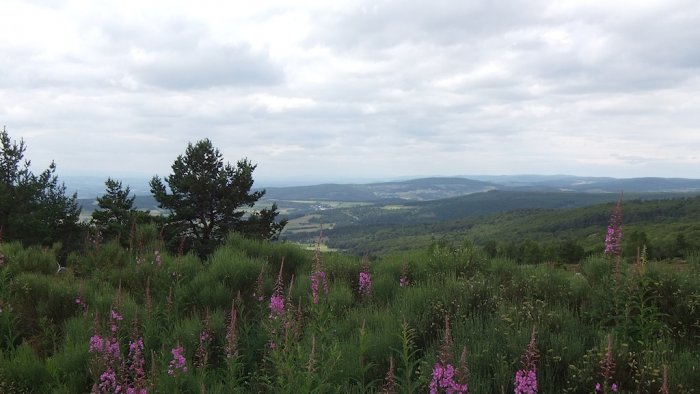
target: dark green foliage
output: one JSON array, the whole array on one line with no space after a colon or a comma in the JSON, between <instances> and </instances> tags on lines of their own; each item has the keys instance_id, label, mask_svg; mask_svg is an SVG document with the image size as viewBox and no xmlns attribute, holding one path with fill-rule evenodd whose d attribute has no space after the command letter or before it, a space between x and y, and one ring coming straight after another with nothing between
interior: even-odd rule
<instances>
[{"instance_id":1,"label":"dark green foliage","mask_svg":"<svg viewBox=\"0 0 700 394\"><path fill-rule=\"evenodd\" d=\"M0 225L3 240L16 240L28 245L36 244L47 245L59 242L70 249L75 248L80 241L82 228L78 222L80 212L76 194L70 197L66 196L65 184L59 184L54 163L49 164L49 168L37 175L30 170L30 161L23 158L26 148L24 141L12 141L4 127L0 136Z\"/></svg>"},{"instance_id":2,"label":"dark green foliage","mask_svg":"<svg viewBox=\"0 0 700 394\"><path fill-rule=\"evenodd\" d=\"M483 247L488 256L502 255L520 260L524 258L519 249L526 240L535 241L540 249L540 257L546 261L577 262L588 255L602 250L605 232L614 203L599 204L617 199L617 194L510 192L499 191L465 196L454 199L402 204L402 209L389 209L382 205L328 210L316 213L324 223L334 223L333 228L324 232L328 239L328 246L360 255L367 252L376 255L427 247L437 239L455 243L467 237ZM639 241L628 237L635 231L644 232L650 257L657 259L676 257L681 251L686 255L700 248L700 198L696 194L631 193L625 204L623 255L628 261L634 258ZM306 241L309 233L285 234L286 239ZM568 240L575 240L575 244L567 244ZM678 233L683 233L679 243Z\"/></svg>"},{"instance_id":3,"label":"dark green foliage","mask_svg":"<svg viewBox=\"0 0 700 394\"><path fill-rule=\"evenodd\" d=\"M167 222L167 233L173 241L178 241L183 237L187 239L186 247L191 247L202 257L211 254L218 245L222 244L230 232L239 232L249 236L270 239L276 237L285 225L286 221L275 222L278 213L276 205L250 214L246 219L244 208L251 208L265 194L264 190L251 191L253 184L252 173L256 167L246 159L239 160L235 168L228 163L224 164L221 154L207 138L194 144L189 144L184 155L179 155L172 166L173 174L166 177L167 187L159 177L155 176L150 182L151 190L160 207L170 212Z\"/></svg>"},{"instance_id":4,"label":"dark green foliage","mask_svg":"<svg viewBox=\"0 0 700 394\"><path fill-rule=\"evenodd\" d=\"M92 222L101 233L104 238L125 241L129 235L130 228L136 224L148 222L149 217L148 213L136 210L133 205L136 196L129 197L130 191L129 185L123 189L122 182L108 178L105 183L106 187L106 193L101 197L97 197L98 209L92 212Z\"/></svg>"}]
</instances>

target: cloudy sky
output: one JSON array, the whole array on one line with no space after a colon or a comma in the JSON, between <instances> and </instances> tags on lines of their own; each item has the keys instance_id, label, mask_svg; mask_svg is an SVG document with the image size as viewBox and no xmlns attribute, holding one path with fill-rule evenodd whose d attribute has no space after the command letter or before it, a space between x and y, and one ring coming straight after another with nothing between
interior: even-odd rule
<instances>
[{"instance_id":1,"label":"cloudy sky","mask_svg":"<svg viewBox=\"0 0 700 394\"><path fill-rule=\"evenodd\" d=\"M27 156L39 167L55 159L60 175L143 176L168 174L174 158L185 150L187 142L209 137L231 163L245 157L258 164L255 177L263 181L375 179L430 175L539 173L628 177L637 176L700 177L700 5L694 0L538 1L373 0L185 1L22 1L0 1L0 124L5 124L11 137L24 139L28 146Z\"/></svg>"}]
</instances>

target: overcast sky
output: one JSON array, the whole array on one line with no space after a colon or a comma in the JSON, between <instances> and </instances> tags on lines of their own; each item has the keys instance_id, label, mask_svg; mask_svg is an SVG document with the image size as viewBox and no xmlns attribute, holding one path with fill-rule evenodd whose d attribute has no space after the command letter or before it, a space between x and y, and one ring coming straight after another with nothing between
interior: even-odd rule
<instances>
[{"instance_id":1,"label":"overcast sky","mask_svg":"<svg viewBox=\"0 0 700 394\"><path fill-rule=\"evenodd\" d=\"M188 142L208 137L231 163L245 156L258 165L254 178L265 181L301 179L322 181L432 175L540 173L628 177L639 176L700 177L700 6L696 0L564 1L459 1L455 0L351 1L122 1L1 0L0 7L0 121L12 137L26 140L29 158L39 167L55 160L60 175L134 176L167 175L174 159L185 150Z\"/></svg>"}]
</instances>

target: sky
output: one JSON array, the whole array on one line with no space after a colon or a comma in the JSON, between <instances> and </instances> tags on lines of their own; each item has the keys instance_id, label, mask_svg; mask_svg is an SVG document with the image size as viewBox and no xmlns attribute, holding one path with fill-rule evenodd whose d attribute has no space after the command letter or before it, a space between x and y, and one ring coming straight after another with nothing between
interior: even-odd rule
<instances>
[{"instance_id":1,"label":"sky","mask_svg":"<svg viewBox=\"0 0 700 394\"><path fill-rule=\"evenodd\" d=\"M405 177L477 174L563 174L623 177L654 176L700 178L700 5L694 0L539 1L372 0L182 1L1 0L0 9L0 121L12 138L25 140L28 157L39 170L55 160L59 174L123 177L167 175L175 158L186 150L187 144L208 137L231 164L245 157L258 165L253 177L264 183L395 179Z\"/></svg>"}]
</instances>

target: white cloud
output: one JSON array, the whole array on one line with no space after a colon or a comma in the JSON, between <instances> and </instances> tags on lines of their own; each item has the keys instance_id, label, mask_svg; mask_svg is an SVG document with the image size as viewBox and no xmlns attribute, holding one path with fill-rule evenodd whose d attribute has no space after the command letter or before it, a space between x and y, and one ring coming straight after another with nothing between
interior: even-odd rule
<instances>
[{"instance_id":1,"label":"white cloud","mask_svg":"<svg viewBox=\"0 0 700 394\"><path fill-rule=\"evenodd\" d=\"M60 171L107 175L164 173L189 142L209 136L231 162L246 156L259 164L258 171L267 178L301 177L322 179L472 173L568 172L586 175L634 175L697 176L700 135L700 45L700 9L690 0L624 2L517 0L486 2L364 0L226 3L204 0L193 4L187 1L152 2L22 1L0 1L0 118L13 137L24 137L29 147L28 156L38 164L55 158Z\"/></svg>"}]
</instances>

